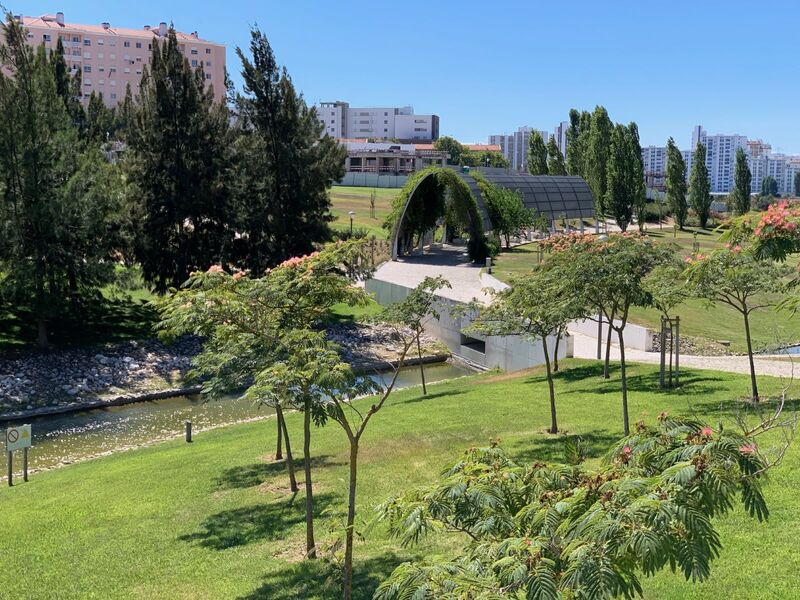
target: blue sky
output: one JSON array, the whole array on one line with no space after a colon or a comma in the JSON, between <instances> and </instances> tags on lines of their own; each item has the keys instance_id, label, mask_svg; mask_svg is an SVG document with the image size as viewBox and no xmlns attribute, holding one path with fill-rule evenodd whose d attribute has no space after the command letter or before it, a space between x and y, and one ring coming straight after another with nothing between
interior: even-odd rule
<instances>
[{"instance_id":1,"label":"blue sky","mask_svg":"<svg viewBox=\"0 0 800 600\"><path fill-rule=\"evenodd\" d=\"M703 124L710 133L738 133L771 142L775 151L800 153L798 46L800 3L775 0L762 6L739 0L605 1L452 2L404 0L392 3L230 0L219 2L172 0L97 1L93 0L4 0L11 12L38 15L63 10L68 22L110 23L135 27L166 21L183 31L199 30L200 36L228 45L228 69L239 84L239 65L233 48L248 44L250 26L256 24L268 35L279 62L285 65L308 102L342 99L356 106L411 104L417 113L439 113L442 134L485 143L488 134L510 132L524 124L548 130L566 117L570 107L589 109L602 103L615 121L637 121L643 144L663 145L671 134L683 149L689 146L692 125Z\"/></svg>"}]
</instances>

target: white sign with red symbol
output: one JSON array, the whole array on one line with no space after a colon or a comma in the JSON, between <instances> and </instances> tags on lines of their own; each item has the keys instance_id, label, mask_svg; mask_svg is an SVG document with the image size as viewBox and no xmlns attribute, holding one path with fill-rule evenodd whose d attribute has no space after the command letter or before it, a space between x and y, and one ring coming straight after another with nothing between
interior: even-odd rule
<instances>
[{"instance_id":1,"label":"white sign with red symbol","mask_svg":"<svg viewBox=\"0 0 800 600\"><path fill-rule=\"evenodd\" d=\"M32 439L31 424L8 428L6 431L6 451L10 452L32 446Z\"/></svg>"}]
</instances>

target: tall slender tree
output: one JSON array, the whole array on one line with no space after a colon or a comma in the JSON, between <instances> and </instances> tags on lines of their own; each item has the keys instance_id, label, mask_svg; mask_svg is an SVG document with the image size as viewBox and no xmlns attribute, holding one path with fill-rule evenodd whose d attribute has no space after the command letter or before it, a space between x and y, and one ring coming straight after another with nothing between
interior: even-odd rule
<instances>
[{"instance_id":1,"label":"tall slender tree","mask_svg":"<svg viewBox=\"0 0 800 600\"><path fill-rule=\"evenodd\" d=\"M702 142L698 141L694 155L690 178L689 189L689 204L695 212L698 218L701 228L706 228L709 219L711 203L710 184L706 162L706 147Z\"/></svg>"},{"instance_id":2,"label":"tall slender tree","mask_svg":"<svg viewBox=\"0 0 800 600\"><path fill-rule=\"evenodd\" d=\"M144 218L137 237L136 255L142 266L145 277L159 293L181 285L193 271L202 270L222 261L234 237L230 222L233 211L230 191L233 183L230 144L229 113L225 106L214 101L213 89L206 85L202 69L192 69L179 44L174 30L170 30L162 44L154 40L149 71L145 69L142 77L139 102L134 111L134 122L126 134L130 149L127 164L133 200L142 204Z\"/></svg>"},{"instance_id":3,"label":"tall slender tree","mask_svg":"<svg viewBox=\"0 0 800 600\"><path fill-rule=\"evenodd\" d=\"M734 189L732 193L733 208L737 215L742 215L750 211L751 206L750 201L752 176L748 165L746 156L742 148L738 148L736 155L736 160L734 180Z\"/></svg>"},{"instance_id":4,"label":"tall slender tree","mask_svg":"<svg viewBox=\"0 0 800 600\"><path fill-rule=\"evenodd\" d=\"M237 147L239 166L238 189L236 258L241 265L258 273L290 257L310 252L314 244L329 238L330 200L328 191L333 182L343 178L346 149L330 136L321 137L322 127L313 108L308 108L302 96L298 95L286 70L278 65L269 42L264 34L255 29L251 33L249 55L239 47L237 53L243 65L244 94L237 99L238 110L242 120L243 133Z\"/></svg>"},{"instance_id":5,"label":"tall slender tree","mask_svg":"<svg viewBox=\"0 0 800 600\"><path fill-rule=\"evenodd\" d=\"M603 203L606 209L615 220L622 231L626 231L632 220L633 210L633 198L630 192L629 185L631 180L627 130L624 126L617 124L612 131L606 178L607 182L606 194Z\"/></svg>"},{"instance_id":6,"label":"tall slender tree","mask_svg":"<svg viewBox=\"0 0 800 600\"><path fill-rule=\"evenodd\" d=\"M543 138L539 131L534 130L530 132L528 147L527 166L528 172L532 175L548 175L547 148Z\"/></svg>"},{"instance_id":7,"label":"tall slender tree","mask_svg":"<svg viewBox=\"0 0 800 600\"><path fill-rule=\"evenodd\" d=\"M614 127L605 108L597 105L591 117L591 127L587 142L585 157L585 171L584 176L592 191L595 199L598 216L603 215L606 210L605 204L607 184L607 165L610 153L612 131Z\"/></svg>"},{"instance_id":8,"label":"tall slender tree","mask_svg":"<svg viewBox=\"0 0 800 600\"><path fill-rule=\"evenodd\" d=\"M564 157L561 152L556 142L555 137L550 137L547 146L547 164L549 175L567 175L567 171Z\"/></svg>"},{"instance_id":9,"label":"tall slender tree","mask_svg":"<svg viewBox=\"0 0 800 600\"><path fill-rule=\"evenodd\" d=\"M800 196L800 172L799 172L795 174L793 183L794 193L795 196Z\"/></svg>"},{"instance_id":10,"label":"tall slender tree","mask_svg":"<svg viewBox=\"0 0 800 600\"><path fill-rule=\"evenodd\" d=\"M569 114L570 124L567 134L566 163L567 170L569 174L585 177L585 157L587 142L591 127L591 115L588 111L579 112L575 109L571 109Z\"/></svg>"},{"instance_id":11,"label":"tall slender tree","mask_svg":"<svg viewBox=\"0 0 800 600\"><path fill-rule=\"evenodd\" d=\"M776 197L778 193L778 184L774 177L768 175L762 179L761 186L761 196L767 197L770 196Z\"/></svg>"},{"instance_id":12,"label":"tall slender tree","mask_svg":"<svg viewBox=\"0 0 800 600\"><path fill-rule=\"evenodd\" d=\"M666 189L666 197L667 203L679 228L683 229L685 224L688 210L686 199L686 181L685 177L686 167L683 158L672 137L669 137L667 145L667 166Z\"/></svg>"},{"instance_id":13,"label":"tall slender tree","mask_svg":"<svg viewBox=\"0 0 800 600\"><path fill-rule=\"evenodd\" d=\"M647 200L646 187L644 175L644 168L638 126L635 122L630 122L627 128L627 148L629 168L628 173L629 177L628 188L633 200L631 200L636 217L638 226L640 231L644 231L645 215Z\"/></svg>"}]
</instances>

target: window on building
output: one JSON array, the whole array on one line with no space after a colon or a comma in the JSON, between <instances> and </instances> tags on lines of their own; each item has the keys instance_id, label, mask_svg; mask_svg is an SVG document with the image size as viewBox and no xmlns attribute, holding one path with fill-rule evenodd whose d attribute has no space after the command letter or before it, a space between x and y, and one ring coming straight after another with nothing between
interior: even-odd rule
<instances>
[{"instance_id":1,"label":"window on building","mask_svg":"<svg viewBox=\"0 0 800 600\"><path fill-rule=\"evenodd\" d=\"M97 44L100 45L104 45L104 39L101 38L97 40Z\"/></svg>"},{"instance_id":2,"label":"window on building","mask_svg":"<svg viewBox=\"0 0 800 600\"><path fill-rule=\"evenodd\" d=\"M125 48L129 48L130 46L130 41L125 41L124 40L123 45Z\"/></svg>"},{"instance_id":3,"label":"window on building","mask_svg":"<svg viewBox=\"0 0 800 600\"><path fill-rule=\"evenodd\" d=\"M80 41L80 37L78 36L73 36L72 38L72 42L75 43L79 43Z\"/></svg>"},{"instance_id":4,"label":"window on building","mask_svg":"<svg viewBox=\"0 0 800 600\"><path fill-rule=\"evenodd\" d=\"M91 59L91 53L87 52L86 51L83 55L84 59Z\"/></svg>"},{"instance_id":5,"label":"window on building","mask_svg":"<svg viewBox=\"0 0 800 600\"><path fill-rule=\"evenodd\" d=\"M110 81L109 79L109 84L112 86L116 86L116 80L111 79Z\"/></svg>"},{"instance_id":6,"label":"window on building","mask_svg":"<svg viewBox=\"0 0 800 600\"><path fill-rule=\"evenodd\" d=\"M207 80L210 80L212 77L210 73L206 73L205 76Z\"/></svg>"},{"instance_id":7,"label":"window on building","mask_svg":"<svg viewBox=\"0 0 800 600\"><path fill-rule=\"evenodd\" d=\"M113 67L113 66L109 68L109 72L114 73L117 71L116 67Z\"/></svg>"},{"instance_id":8,"label":"window on building","mask_svg":"<svg viewBox=\"0 0 800 600\"><path fill-rule=\"evenodd\" d=\"M99 72L104 72L105 70L103 66L101 66L98 68Z\"/></svg>"},{"instance_id":9,"label":"window on building","mask_svg":"<svg viewBox=\"0 0 800 600\"><path fill-rule=\"evenodd\" d=\"M142 73L142 69L137 69L136 72L139 75L143 74Z\"/></svg>"},{"instance_id":10,"label":"window on building","mask_svg":"<svg viewBox=\"0 0 800 600\"><path fill-rule=\"evenodd\" d=\"M136 42L135 46L136 48L141 49L142 47L142 43L140 42Z\"/></svg>"},{"instance_id":11,"label":"window on building","mask_svg":"<svg viewBox=\"0 0 800 600\"><path fill-rule=\"evenodd\" d=\"M80 56L81 54L80 49L78 48L73 48L71 54L74 56Z\"/></svg>"},{"instance_id":12,"label":"window on building","mask_svg":"<svg viewBox=\"0 0 800 600\"><path fill-rule=\"evenodd\" d=\"M83 69L84 72L86 73L90 73L91 71L91 65L85 65Z\"/></svg>"},{"instance_id":13,"label":"window on building","mask_svg":"<svg viewBox=\"0 0 800 600\"><path fill-rule=\"evenodd\" d=\"M206 48L205 51L206 54L211 54L211 50L210 48Z\"/></svg>"},{"instance_id":14,"label":"window on building","mask_svg":"<svg viewBox=\"0 0 800 600\"><path fill-rule=\"evenodd\" d=\"M116 46L116 41L115 39L111 39L110 42L110 46Z\"/></svg>"},{"instance_id":15,"label":"window on building","mask_svg":"<svg viewBox=\"0 0 800 600\"><path fill-rule=\"evenodd\" d=\"M191 49L191 54L193 55L197 55L198 53L198 49L194 47L192 48Z\"/></svg>"},{"instance_id":16,"label":"window on building","mask_svg":"<svg viewBox=\"0 0 800 600\"><path fill-rule=\"evenodd\" d=\"M210 67L211 67L211 61L207 61L209 60L205 61L205 66Z\"/></svg>"},{"instance_id":17,"label":"window on building","mask_svg":"<svg viewBox=\"0 0 800 600\"><path fill-rule=\"evenodd\" d=\"M142 62L142 58L139 56L136 57L136 62L142 63L140 62Z\"/></svg>"},{"instance_id":18,"label":"window on building","mask_svg":"<svg viewBox=\"0 0 800 600\"><path fill-rule=\"evenodd\" d=\"M198 61L196 59L192 59L194 60L191 60L191 66L193 67L197 67L198 65Z\"/></svg>"},{"instance_id":19,"label":"window on building","mask_svg":"<svg viewBox=\"0 0 800 600\"><path fill-rule=\"evenodd\" d=\"M99 79L98 83L100 84L98 85L103 85L105 84L105 80L103 79Z\"/></svg>"},{"instance_id":20,"label":"window on building","mask_svg":"<svg viewBox=\"0 0 800 600\"><path fill-rule=\"evenodd\" d=\"M91 46L91 39L87 38L86 37L83 41L83 45L89 47L87 46Z\"/></svg>"},{"instance_id":21,"label":"window on building","mask_svg":"<svg viewBox=\"0 0 800 600\"><path fill-rule=\"evenodd\" d=\"M110 96L111 100L116 100L117 98L117 94L115 93L111 93Z\"/></svg>"},{"instance_id":22,"label":"window on building","mask_svg":"<svg viewBox=\"0 0 800 600\"><path fill-rule=\"evenodd\" d=\"M123 72L126 73L130 73L130 68L126 67L125 67Z\"/></svg>"},{"instance_id":23,"label":"window on building","mask_svg":"<svg viewBox=\"0 0 800 600\"><path fill-rule=\"evenodd\" d=\"M110 54L110 58L111 60L115 60L116 59L116 55L114 54Z\"/></svg>"},{"instance_id":24,"label":"window on building","mask_svg":"<svg viewBox=\"0 0 800 600\"><path fill-rule=\"evenodd\" d=\"M98 53L97 57L99 58L97 59L102 59L104 58L104 54L102 53Z\"/></svg>"},{"instance_id":25,"label":"window on building","mask_svg":"<svg viewBox=\"0 0 800 600\"><path fill-rule=\"evenodd\" d=\"M84 79L84 86L87 87L91 86L91 79Z\"/></svg>"}]
</instances>

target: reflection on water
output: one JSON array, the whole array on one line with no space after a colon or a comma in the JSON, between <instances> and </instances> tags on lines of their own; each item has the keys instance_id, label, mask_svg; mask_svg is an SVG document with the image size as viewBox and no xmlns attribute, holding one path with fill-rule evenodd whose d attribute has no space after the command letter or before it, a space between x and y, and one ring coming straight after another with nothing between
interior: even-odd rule
<instances>
[{"instance_id":1,"label":"reflection on water","mask_svg":"<svg viewBox=\"0 0 800 600\"><path fill-rule=\"evenodd\" d=\"M29 454L29 465L31 469L47 468L60 464L177 436L183 432L185 420L191 420L195 433L213 427L270 415L273 411L267 407L254 405L237 396L233 396L217 401L208 401L198 396L179 397L32 419L33 447ZM464 375L467 371L451 364L427 365L425 372L427 382L440 381ZM420 384L419 367L407 367L398 376L397 387L406 387ZM19 458L14 467L22 467Z\"/></svg>"},{"instance_id":2,"label":"reflection on water","mask_svg":"<svg viewBox=\"0 0 800 600\"><path fill-rule=\"evenodd\" d=\"M765 353L765 354L788 355L800 355L800 345L794 345L796 346L791 346L772 351Z\"/></svg>"}]
</instances>

